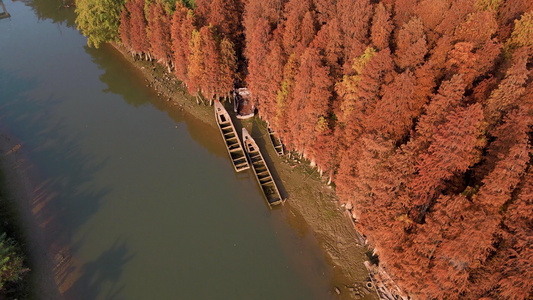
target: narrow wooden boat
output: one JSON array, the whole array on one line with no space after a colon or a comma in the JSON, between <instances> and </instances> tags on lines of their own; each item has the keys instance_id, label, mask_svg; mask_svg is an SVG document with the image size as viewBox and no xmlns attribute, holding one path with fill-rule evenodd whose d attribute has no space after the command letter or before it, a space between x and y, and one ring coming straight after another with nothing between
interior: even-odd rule
<instances>
[{"instance_id":1,"label":"narrow wooden boat","mask_svg":"<svg viewBox=\"0 0 533 300\"><path fill-rule=\"evenodd\" d=\"M279 157L280 156L284 155L284 152L283 145L280 139L275 136L275 132L269 127L267 127L270 139L272 145L276 151Z\"/></svg>"},{"instance_id":2,"label":"narrow wooden boat","mask_svg":"<svg viewBox=\"0 0 533 300\"><path fill-rule=\"evenodd\" d=\"M249 165L247 160L241 143L234 126L229 115L226 110L223 106L219 101L214 101L215 114L216 120L221 134L223 138L228 152L233 164L235 171L238 172L248 169Z\"/></svg>"},{"instance_id":3,"label":"narrow wooden boat","mask_svg":"<svg viewBox=\"0 0 533 300\"><path fill-rule=\"evenodd\" d=\"M263 191L265 198L270 208L274 205L280 204L283 202L276 184L264 159L256 143L248 132L244 127L242 132L244 148L250 162L258 183Z\"/></svg>"}]
</instances>

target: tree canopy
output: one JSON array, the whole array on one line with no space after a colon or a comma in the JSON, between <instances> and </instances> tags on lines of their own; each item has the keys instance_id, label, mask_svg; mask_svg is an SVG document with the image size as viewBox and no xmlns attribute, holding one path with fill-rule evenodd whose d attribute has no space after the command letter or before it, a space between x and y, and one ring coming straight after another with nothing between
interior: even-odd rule
<instances>
[{"instance_id":1,"label":"tree canopy","mask_svg":"<svg viewBox=\"0 0 533 300\"><path fill-rule=\"evenodd\" d=\"M121 14L124 4L124 0L76 0L76 23L81 32L86 36L88 45L98 48L101 43L108 42L116 42L119 38L119 29Z\"/></svg>"},{"instance_id":2,"label":"tree canopy","mask_svg":"<svg viewBox=\"0 0 533 300\"><path fill-rule=\"evenodd\" d=\"M533 295L532 272L533 218L531 149L533 118L533 2L529 0L335 0L199 0L195 2L168 0L131 0L126 3L103 0L78 0L78 26L88 37L90 46L119 39L137 57L155 59L168 67L187 87L190 93L208 100L226 98L236 83L248 87L261 117L276 131L289 149L307 158L333 181L341 202L349 206L357 228L366 236L368 245L379 257L379 266L388 273L397 285L393 290L422 299L530 299Z\"/></svg>"}]
</instances>

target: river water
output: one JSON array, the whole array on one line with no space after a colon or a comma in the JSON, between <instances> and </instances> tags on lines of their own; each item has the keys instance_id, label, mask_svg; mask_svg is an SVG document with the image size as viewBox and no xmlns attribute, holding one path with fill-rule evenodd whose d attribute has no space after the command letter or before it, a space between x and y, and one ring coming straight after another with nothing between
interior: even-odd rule
<instances>
[{"instance_id":1,"label":"river water","mask_svg":"<svg viewBox=\"0 0 533 300\"><path fill-rule=\"evenodd\" d=\"M269 211L250 172L235 174L218 132L181 112L169 111L135 68L130 65L110 46L93 49L87 47L85 38L75 29L73 9L56 0L4 1L11 18L0 21L0 124L21 142L32 167L39 197L30 205L44 243L36 257L47 256L60 265L47 269L37 262L32 273L37 284L36 299L66 298L71 299L332 299L330 269L312 237L289 227L282 210ZM53 287L43 283L55 276Z\"/></svg>"}]
</instances>

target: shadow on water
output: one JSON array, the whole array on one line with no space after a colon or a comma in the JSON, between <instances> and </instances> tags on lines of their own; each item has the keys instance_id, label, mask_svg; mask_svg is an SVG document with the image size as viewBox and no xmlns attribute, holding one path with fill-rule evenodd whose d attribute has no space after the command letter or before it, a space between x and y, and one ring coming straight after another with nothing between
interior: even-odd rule
<instances>
[{"instance_id":1,"label":"shadow on water","mask_svg":"<svg viewBox=\"0 0 533 300\"><path fill-rule=\"evenodd\" d=\"M98 78L108 87L102 92L120 95L127 104L137 107L149 104L161 111L166 112L169 117L177 124L185 122L191 137L203 147L216 156L223 157L227 155L223 146L222 139L218 138L218 129L190 115L185 111L181 111L173 105L173 102L167 101L158 96L155 90L149 86L140 70L124 58L122 54L109 44L103 44L99 49L84 47L85 51L90 54L94 63L105 72Z\"/></svg>"},{"instance_id":2,"label":"shadow on water","mask_svg":"<svg viewBox=\"0 0 533 300\"><path fill-rule=\"evenodd\" d=\"M31 165L21 167L36 175L31 175L34 189L25 203L20 204L28 212L24 213L36 226L30 226L35 232L28 234L39 240L35 251L41 252L31 254L37 259L47 257L48 263L32 262L47 270L40 270L40 275L55 278L32 278L41 287L35 290L39 299L44 298L39 290L54 291L50 299L56 298L57 294L68 291L69 298L80 299L80 295L85 295L89 299L93 299L101 293L104 283L111 282L112 288L105 299L116 299L121 288L114 285L118 282L123 265L132 257L127 256L125 242L117 242L97 260L81 265L75 256L78 246L73 245L73 237L80 229L101 207L101 201L112 189L108 186L94 186L95 174L107 164L108 158L98 159L84 151L80 142L85 137L82 131L73 134L65 117L53 118L47 113L52 106L69 100L55 98L51 95L42 99L35 99L33 91L40 89L35 80L15 77L11 74L2 73L0 68L0 79L4 85L2 107L2 126L9 126L15 135L22 139L30 162L38 162L39 169ZM56 287L46 286L40 281L47 281L51 286L55 283Z\"/></svg>"},{"instance_id":3,"label":"shadow on water","mask_svg":"<svg viewBox=\"0 0 533 300\"><path fill-rule=\"evenodd\" d=\"M84 46L85 52L89 54L92 60L98 68L104 71L99 77L100 81L106 84L107 88L101 91L105 93L111 93L119 95L123 98L126 103L134 107L139 107L149 103L149 97L143 97L143 95L150 95L153 89L146 87L146 81L140 75L138 70L124 59L120 53L112 53L117 51L111 46L107 44L103 44L99 49Z\"/></svg>"},{"instance_id":4,"label":"shadow on water","mask_svg":"<svg viewBox=\"0 0 533 300\"><path fill-rule=\"evenodd\" d=\"M124 241L117 240L109 249L104 252L96 259L81 266L81 275L78 279L65 293L66 298L71 299L95 299L99 298L108 300L121 299L120 294L125 286L117 284L123 271L123 267L135 256L128 253L128 249ZM101 290L104 286L107 291L103 296Z\"/></svg>"}]
</instances>

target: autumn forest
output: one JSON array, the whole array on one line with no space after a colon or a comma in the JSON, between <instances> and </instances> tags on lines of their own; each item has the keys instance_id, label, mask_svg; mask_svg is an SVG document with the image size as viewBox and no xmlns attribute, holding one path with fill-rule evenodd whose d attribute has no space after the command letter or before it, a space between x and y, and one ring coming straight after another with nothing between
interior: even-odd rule
<instances>
[{"instance_id":1,"label":"autumn forest","mask_svg":"<svg viewBox=\"0 0 533 300\"><path fill-rule=\"evenodd\" d=\"M533 117L533 2L528 0L202 0L177 2L173 0L77 0L78 26L94 46L107 41L119 43L139 59L155 60L167 67L199 101L224 100L236 86L247 86L254 97L259 114L280 136L287 148L305 156L334 185L341 202L352 208L357 227L379 259L379 263L404 293L418 299L530 299L533 294L533 176L531 144Z\"/></svg>"}]
</instances>

